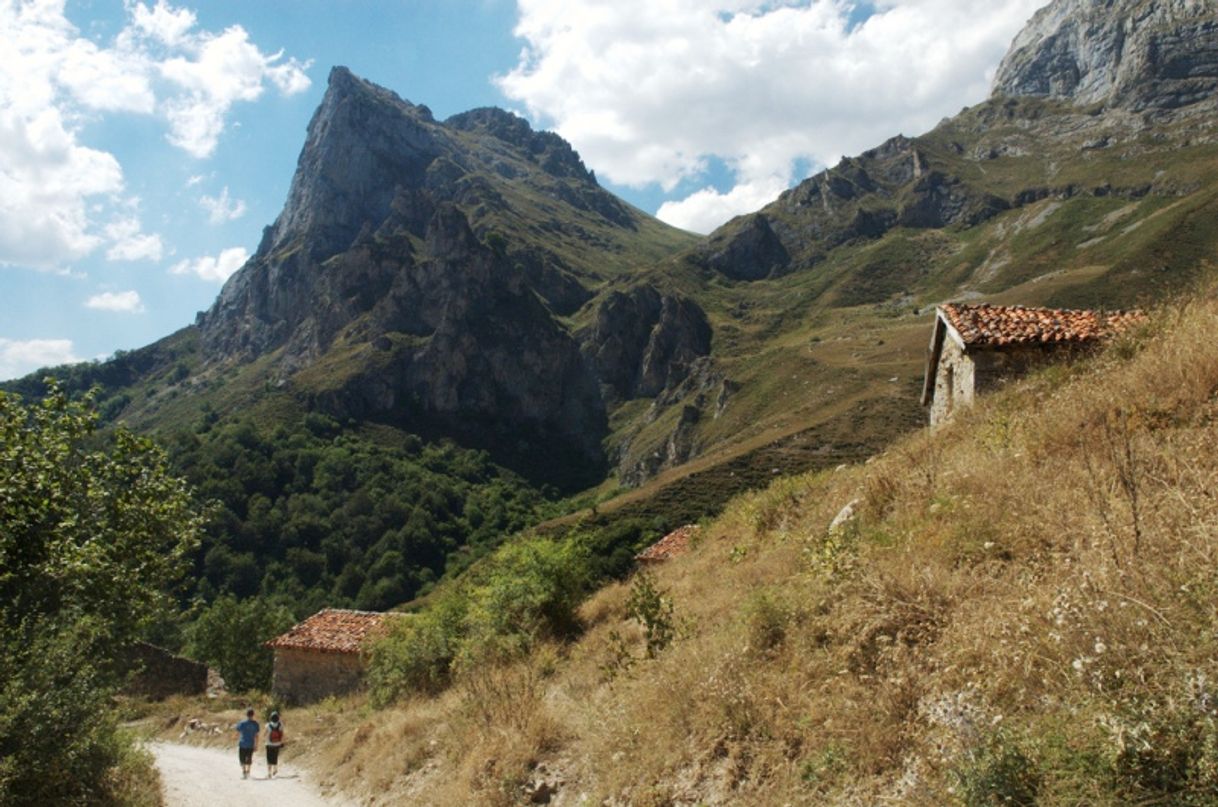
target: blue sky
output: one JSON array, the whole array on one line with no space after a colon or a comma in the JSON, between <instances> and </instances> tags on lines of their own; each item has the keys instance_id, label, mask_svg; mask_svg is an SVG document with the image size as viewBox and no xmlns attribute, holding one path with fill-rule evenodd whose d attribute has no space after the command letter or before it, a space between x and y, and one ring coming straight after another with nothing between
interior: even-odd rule
<instances>
[{"instance_id":1,"label":"blue sky","mask_svg":"<svg viewBox=\"0 0 1218 807\"><path fill-rule=\"evenodd\" d=\"M0 324L0 378L15 377L47 364L100 357L145 345L189 323L214 300L224 279L242 263L283 203L309 118L321 98L330 66L338 64L432 109L438 118L481 105L503 105L568 138L605 185L634 204L678 226L705 233L733 215L755 209L804 176L898 133L917 134L962 106L982 100L1006 45L1042 0L443 0L167 3L163 0L0 0L0 49L11 55L0 61L0 293L7 302Z\"/></svg>"}]
</instances>

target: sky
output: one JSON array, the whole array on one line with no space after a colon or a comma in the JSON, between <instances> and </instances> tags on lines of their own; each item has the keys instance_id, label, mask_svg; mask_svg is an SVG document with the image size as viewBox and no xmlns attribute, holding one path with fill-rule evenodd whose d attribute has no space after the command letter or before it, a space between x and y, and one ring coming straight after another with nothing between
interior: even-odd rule
<instances>
[{"instance_id":1,"label":"sky","mask_svg":"<svg viewBox=\"0 0 1218 807\"><path fill-rule=\"evenodd\" d=\"M900 133L912 136L987 96L995 70L1010 42L1044 0L325 0L212 0L182 3L152 0L0 0L0 341L0 381L48 365L102 358L151 343L187 325L212 304L224 281L244 263L283 205L311 114L321 100L330 66L340 64L443 117L479 106L502 106L568 139L607 189L675 226L702 233L767 203L800 180Z\"/></svg>"}]
</instances>

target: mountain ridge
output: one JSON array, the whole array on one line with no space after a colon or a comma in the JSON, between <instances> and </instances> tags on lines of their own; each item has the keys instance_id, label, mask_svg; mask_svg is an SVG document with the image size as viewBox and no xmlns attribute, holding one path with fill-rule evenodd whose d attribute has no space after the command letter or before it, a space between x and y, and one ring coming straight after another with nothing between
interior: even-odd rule
<instances>
[{"instance_id":1,"label":"mountain ridge","mask_svg":"<svg viewBox=\"0 0 1218 807\"><path fill-rule=\"evenodd\" d=\"M569 144L502 110L472 110L437 123L430 112L339 68L311 126L284 212L198 324L115 363L73 370L81 386L100 379L105 414L163 434L248 416L268 423L317 412L348 428L453 440L525 475L533 485L588 493L563 507L597 505L588 522L610 527L614 517L657 526L715 511L733 495L777 474L821 467L873 453L922 421L918 403L929 306L953 299L1075 307L1147 305L1213 271L1218 246L1218 137L1208 99L1169 108L1075 103L1068 97L995 95L915 137L898 136L803 181L764 208L736 219L702 240L669 228L603 191ZM305 209L321 198L344 199L363 183L385 183L348 211ZM1199 38L1202 65L1215 43ZM30 379L7 386L37 394ZM638 488L615 505L619 487ZM334 143L357 150L347 161Z\"/></svg>"}]
</instances>

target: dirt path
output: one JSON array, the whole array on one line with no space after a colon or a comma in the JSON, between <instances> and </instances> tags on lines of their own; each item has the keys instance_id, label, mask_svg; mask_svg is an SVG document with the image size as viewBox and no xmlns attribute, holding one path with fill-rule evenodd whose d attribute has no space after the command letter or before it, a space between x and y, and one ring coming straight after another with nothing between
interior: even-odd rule
<instances>
[{"instance_id":1,"label":"dirt path","mask_svg":"<svg viewBox=\"0 0 1218 807\"><path fill-rule=\"evenodd\" d=\"M287 759L274 780L266 779L265 756L255 755L251 779L242 780L235 749L225 750L154 741L149 747L155 757L162 779L167 807L210 807L214 805L264 807L269 803L306 807L339 807L346 803L322 797L312 782Z\"/></svg>"}]
</instances>

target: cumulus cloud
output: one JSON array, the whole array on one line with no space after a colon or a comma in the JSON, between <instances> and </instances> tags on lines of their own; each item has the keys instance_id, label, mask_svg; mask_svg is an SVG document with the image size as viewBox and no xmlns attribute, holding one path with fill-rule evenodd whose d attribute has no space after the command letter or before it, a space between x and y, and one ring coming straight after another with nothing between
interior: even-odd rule
<instances>
[{"instance_id":1,"label":"cumulus cloud","mask_svg":"<svg viewBox=\"0 0 1218 807\"><path fill-rule=\"evenodd\" d=\"M233 247L221 251L218 256L203 256L196 258L179 261L170 268L171 274L184 275L195 275L204 280L220 282L224 282L248 260L250 254L242 247Z\"/></svg>"},{"instance_id":2,"label":"cumulus cloud","mask_svg":"<svg viewBox=\"0 0 1218 807\"><path fill-rule=\"evenodd\" d=\"M860 0L807 0L801 3L752 0L520 0L516 32L526 43L516 68L495 80L504 93L573 143L590 166L612 182L638 187L655 183L670 192L683 183L703 184L710 157L718 157L733 173L734 186L725 193L707 185L660 210L663 219L703 233L735 214L754 209L796 180L796 165L822 168L898 133L920 134L942 118L986 97L993 71L1015 34L1044 0L880 0L866 5L871 15L856 25L856 15L866 12Z\"/></svg>"},{"instance_id":3,"label":"cumulus cloud","mask_svg":"<svg viewBox=\"0 0 1218 807\"><path fill-rule=\"evenodd\" d=\"M307 63L260 50L239 25L217 33L199 29L194 12L159 0L155 3L126 2L128 23L110 43L98 43L82 36L66 15L64 0L0 0L0 123L0 264L59 270L103 247L111 260L159 259L164 252L159 237L131 228L122 167L114 155L87 143L83 124L122 114L153 115L165 120L168 141L199 159L214 153L234 103L257 100L269 86L288 96L308 88Z\"/></svg>"},{"instance_id":4,"label":"cumulus cloud","mask_svg":"<svg viewBox=\"0 0 1218 807\"><path fill-rule=\"evenodd\" d=\"M159 235L142 233L139 218L125 217L113 221L105 226L104 232L111 245L106 253L106 258L111 261L136 261L140 260L159 261L162 257L164 250L163 244Z\"/></svg>"},{"instance_id":5,"label":"cumulus cloud","mask_svg":"<svg viewBox=\"0 0 1218 807\"><path fill-rule=\"evenodd\" d=\"M246 204L242 199L230 200L229 193L229 188L225 186L218 197L207 195L200 197L199 202L200 206L208 212L209 223L218 224L238 219L246 213Z\"/></svg>"},{"instance_id":6,"label":"cumulus cloud","mask_svg":"<svg viewBox=\"0 0 1218 807\"><path fill-rule=\"evenodd\" d=\"M6 380L20 377L41 368L82 361L74 353L73 343L66 339L50 339L14 340L0 337L0 380Z\"/></svg>"},{"instance_id":7,"label":"cumulus cloud","mask_svg":"<svg viewBox=\"0 0 1218 807\"><path fill-rule=\"evenodd\" d=\"M142 313L146 310L138 292L133 290L121 292L103 292L89 297L84 304L88 308L98 310L123 313Z\"/></svg>"}]
</instances>

